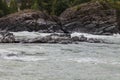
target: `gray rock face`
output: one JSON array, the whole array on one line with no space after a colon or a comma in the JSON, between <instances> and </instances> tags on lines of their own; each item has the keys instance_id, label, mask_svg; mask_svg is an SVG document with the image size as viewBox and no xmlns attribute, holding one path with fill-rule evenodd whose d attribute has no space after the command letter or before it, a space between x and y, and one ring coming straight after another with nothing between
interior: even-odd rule
<instances>
[{"instance_id":1,"label":"gray rock face","mask_svg":"<svg viewBox=\"0 0 120 80\"><path fill-rule=\"evenodd\" d=\"M12 33L6 32L0 32L0 43L14 43L15 41L15 37Z\"/></svg>"},{"instance_id":2,"label":"gray rock face","mask_svg":"<svg viewBox=\"0 0 120 80\"><path fill-rule=\"evenodd\" d=\"M97 43L103 43L104 41L97 39L92 38L88 38L82 35L80 36L76 36L72 37L67 35L63 33L53 33L49 35L43 36L39 36L32 38L28 38L27 36L25 37L21 37L19 40L16 35L15 37L13 34L14 33L6 32L2 31L1 33L0 31L0 43L53 43L66 44L77 43L82 42Z\"/></svg>"},{"instance_id":3,"label":"gray rock face","mask_svg":"<svg viewBox=\"0 0 120 80\"><path fill-rule=\"evenodd\" d=\"M54 22L50 20L50 16L45 13L38 11L29 10L25 10L23 11L9 15L5 17L1 18L0 19L0 28L1 30L14 31L34 31L45 30L49 31L48 29L50 26L55 24Z\"/></svg>"},{"instance_id":4,"label":"gray rock face","mask_svg":"<svg viewBox=\"0 0 120 80\"><path fill-rule=\"evenodd\" d=\"M104 34L105 36L105 33L109 33L113 34L114 33L118 33L120 32L117 27L116 19L116 15L115 10L109 7L107 3L104 3L102 4L98 2L92 2L83 4L70 8L66 9L60 16L63 21L66 25L69 24L68 26L68 30L71 26L75 26L71 28L71 31L76 31L88 33L103 35ZM74 23L72 24L69 23Z\"/></svg>"},{"instance_id":5,"label":"gray rock face","mask_svg":"<svg viewBox=\"0 0 120 80\"><path fill-rule=\"evenodd\" d=\"M5 17L0 18L0 29L2 30L13 31L17 32L18 31L38 31L42 33L52 33L56 32L61 33L65 32L69 33L74 32L79 32L95 34L100 35L109 35L114 33L118 33L120 32L118 29L116 21L116 15L115 10L111 8L105 3L102 4L98 2L92 2L83 4L70 8L66 9L59 17L54 17L49 15L45 13L40 11L26 10L16 13L9 15ZM62 25L62 29L61 27Z\"/></svg>"},{"instance_id":6,"label":"gray rock face","mask_svg":"<svg viewBox=\"0 0 120 80\"><path fill-rule=\"evenodd\" d=\"M58 35L60 34L53 34L43 37L38 37L33 39L27 40L22 40L26 43L62 43L60 44L65 43L67 44L68 43L72 43L70 38L64 35L65 34Z\"/></svg>"}]
</instances>

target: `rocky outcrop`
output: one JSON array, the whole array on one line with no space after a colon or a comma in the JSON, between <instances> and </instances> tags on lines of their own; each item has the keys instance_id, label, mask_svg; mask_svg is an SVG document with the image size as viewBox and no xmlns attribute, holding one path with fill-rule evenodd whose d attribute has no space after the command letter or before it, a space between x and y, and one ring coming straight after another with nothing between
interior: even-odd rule
<instances>
[{"instance_id":1,"label":"rocky outcrop","mask_svg":"<svg viewBox=\"0 0 120 80\"><path fill-rule=\"evenodd\" d=\"M56 23L50 20L50 16L45 13L40 11L28 10L23 10L25 11L16 12L18 13L11 14L5 17L0 18L0 28L1 30L14 31L38 31L40 30L44 32L45 31L47 32L50 26L55 24Z\"/></svg>"},{"instance_id":2,"label":"rocky outcrop","mask_svg":"<svg viewBox=\"0 0 120 80\"><path fill-rule=\"evenodd\" d=\"M120 31L117 29L116 16L115 10L110 7L107 3L94 2L90 2L88 3L83 4L70 8L66 9L61 15L60 17L62 21L66 24L65 25L67 28L68 29L72 31L84 32L89 33L96 34L100 34L109 35L113 33L117 33Z\"/></svg>"},{"instance_id":3,"label":"rocky outcrop","mask_svg":"<svg viewBox=\"0 0 120 80\"><path fill-rule=\"evenodd\" d=\"M22 11L9 15L5 17L0 18L0 28L1 30L14 31L38 31L42 33L52 33L56 32L65 33L69 35L69 33L74 32L81 32L94 34L101 35L110 35L114 33L118 33L120 32L118 29L116 21L116 15L115 10L110 7L107 3L93 2L88 2L90 3L86 3L70 8L66 9L59 17L54 17L49 15L44 12L31 10L26 10Z\"/></svg>"},{"instance_id":4,"label":"rocky outcrop","mask_svg":"<svg viewBox=\"0 0 120 80\"><path fill-rule=\"evenodd\" d=\"M69 36L63 33L51 33L51 34L44 36L38 36L34 38L26 38L28 37L24 38L26 37L20 38L18 39L16 35L15 40L15 42L20 43L56 43L63 44L67 44L76 43L74 44L81 42L97 43L104 43L104 41L100 39L90 38L88 38L83 35L77 36L72 36L74 37L70 36Z\"/></svg>"},{"instance_id":5,"label":"rocky outcrop","mask_svg":"<svg viewBox=\"0 0 120 80\"><path fill-rule=\"evenodd\" d=\"M0 34L0 43L15 43L15 35L14 37L13 33L1 31Z\"/></svg>"},{"instance_id":6,"label":"rocky outcrop","mask_svg":"<svg viewBox=\"0 0 120 80\"><path fill-rule=\"evenodd\" d=\"M56 43L63 44L67 44L76 43L74 44L81 42L97 43L103 43L104 41L100 39L90 38L88 38L83 35L77 36L73 36L69 35L69 36L63 33L52 33L48 35L44 36L37 36L32 38L25 36L27 37L24 36L22 37L15 35L12 33L4 31L1 31L0 34L0 43Z\"/></svg>"}]
</instances>

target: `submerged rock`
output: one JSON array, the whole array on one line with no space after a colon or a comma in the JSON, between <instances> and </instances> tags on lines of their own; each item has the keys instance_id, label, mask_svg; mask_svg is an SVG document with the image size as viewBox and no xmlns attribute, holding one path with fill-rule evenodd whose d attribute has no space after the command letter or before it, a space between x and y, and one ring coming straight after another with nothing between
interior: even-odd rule
<instances>
[{"instance_id":1,"label":"submerged rock","mask_svg":"<svg viewBox=\"0 0 120 80\"><path fill-rule=\"evenodd\" d=\"M87 37L86 37L83 35L79 36L75 36L71 38L73 41L86 42L87 41Z\"/></svg>"},{"instance_id":2,"label":"submerged rock","mask_svg":"<svg viewBox=\"0 0 120 80\"><path fill-rule=\"evenodd\" d=\"M92 43L104 43L104 41L100 39L89 38L87 41L87 42Z\"/></svg>"}]
</instances>

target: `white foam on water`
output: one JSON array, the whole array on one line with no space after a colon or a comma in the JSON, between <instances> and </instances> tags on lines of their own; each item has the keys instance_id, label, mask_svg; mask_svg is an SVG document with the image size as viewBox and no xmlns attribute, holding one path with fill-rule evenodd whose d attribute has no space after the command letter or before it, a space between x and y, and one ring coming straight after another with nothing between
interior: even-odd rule
<instances>
[{"instance_id":1,"label":"white foam on water","mask_svg":"<svg viewBox=\"0 0 120 80\"><path fill-rule=\"evenodd\" d=\"M115 65L120 64L120 62L118 61L106 60L102 60L102 59L87 57L89 58L77 58L69 59L69 61L74 61L80 63L88 63L101 64L110 64Z\"/></svg>"},{"instance_id":2,"label":"white foam on water","mask_svg":"<svg viewBox=\"0 0 120 80\"><path fill-rule=\"evenodd\" d=\"M96 35L85 33L81 33L75 32L71 34L71 37L78 36L78 37L82 35L83 35L88 38L102 39L104 42L111 43L119 43L120 45L120 34L106 35ZM39 37L44 37L49 35L52 33L45 33L33 32L23 31L21 32L12 32L15 36L16 39L31 39ZM58 32L58 34L59 34L59 33Z\"/></svg>"},{"instance_id":3,"label":"white foam on water","mask_svg":"<svg viewBox=\"0 0 120 80\"><path fill-rule=\"evenodd\" d=\"M43 61L48 59L44 57L29 56L19 56L21 57L16 56L8 57L9 56L4 56L3 59L12 60L25 61Z\"/></svg>"},{"instance_id":4,"label":"white foam on water","mask_svg":"<svg viewBox=\"0 0 120 80\"><path fill-rule=\"evenodd\" d=\"M120 34L106 35L96 35L85 33L79 33L75 32L71 34L71 37L78 36L78 37L82 35L88 38L92 38L99 39L103 40L104 42L111 43L119 43L120 45Z\"/></svg>"},{"instance_id":5,"label":"white foam on water","mask_svg":"<svg viewBox=\"0 0 120 80\"><path fill-rule=\"evenodd\" d=\"M90 38L99 38L97 39L101 38L103 39L106 38L120 38L120 34L107 35L96 35L85 33L79 33L75 32L71 34L71 37L84 35L85 37Z\"/></svg>"},{"instance_id":6,"label":"white foam on water","mask_svg":"<svg viewBox=\"0 0 120 80\"><path fill-rule=\"evenodd\" d=\"M38 56L34 56L34 54L40 52L35 49L28 50L28 48L24 49L23 47L22 49L16 48L7 48L5 49L0 49L0 58L3 59L13 60L26 61L34 61L47 60L47 58L43 56L42 57ZM21 53L22 51L26 52L25 53L23 56ZM29 54L30 56L27 55L26 57L26 53L30 53ZM24 50L22 50L23 48ZM10 56L9 57L9 55L10 55Z\"/></svg>"},{"instance_id":7,"label":"white foam on water","mask_svg":"<svg viewBox=\"0 0 120 80\"><path fill-rule=\"evenodd\" d=\"M83 63L92 62L99 62L99 60L95 58L75 58L71 59L68 60L72 61L75 61L79 63Z\"/></svg>"},{"instance_id":8,"label":"white foam on water","mask_svg":"<svg viewBox=\"0 0 120 80\"><path fill-rule=\"evenodd\" d=\"M31 38L42 37L50 35L50 33L45 33L33 32L23 31L21 32L11 32L16 36L14 37L27 38Z\"/></svg>"},{"instance_id":9,"label":"white foam on water","mask_svg":"<svg viewBox=\"0 0 120 80\"><path fill-rule=\"evenodd\" d=\"M8 54L18 54L18 52L11 51L6 49L0 49L0 56L2 57L7 55Z\"/></svg>"}]
</instances>

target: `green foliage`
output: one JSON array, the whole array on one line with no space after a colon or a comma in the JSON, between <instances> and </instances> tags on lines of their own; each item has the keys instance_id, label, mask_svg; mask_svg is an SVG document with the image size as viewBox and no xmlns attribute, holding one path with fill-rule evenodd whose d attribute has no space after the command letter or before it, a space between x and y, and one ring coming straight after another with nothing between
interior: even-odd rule
<instances>
[{"instance_id":1,"label":"green foliage","mask_svg":"<svg viewBox=\"0 0 120 80\"><path fill-rule=\"evenodd\" d=\"M60 15L67 7L68 9L68 6L64 0L61 0L57 1L59 0L54 0L51 4L51 8L49 9L51 9L50 13L53 15Z\"/></svg>"},{"instance_id":2,"label":"green foliage","mask_svg":"<svg viewBox=\"0 0 120 80\"><path fill-rule=\"evenodd\" d=\"M20 8L21 10L26 9L30 9L34 1L35 0L19 0L21 1L20 5L21 4Z\"/></svg>"},{"instance_id":3,"label":"green foliage","mask_svg":"<svg viewBox=\"0 0 120 80\"><path fill-rule=\"evenodd\" d=\"M18 10L18 6L16 1L15 0L11 0L9 6L11 14L12 13L19 11Z\"/></svg>"},{"instance_id":4,"label":"green foliage","mask_svg":"<svg viewBox=\"0 0 120 80\"><path fill-rule=\"evenodd\" d=\"M9 8L7 4L6 0L0 0L0 17L6 15L10 13L9 10Z\"/></svg>"},{"instance_id":5,"label":"green foliage","mask_svg":"<svg viewBox=\"0 0 120 80\"><path fill-rule=\"evenodd\" d=\"M118 9L120 9L120 0L19 0L19 6L21 10L26 9L31 9L44 11L48 13L48 14L55 15L59 15L66 9L70 7L72 7L80 4L83 3L91 1L94 1L105 2L109 4L110 4L111 7ZM17 0L11 0L8 8L8 3L7 5L6 0L0 0L0 15L6 15L10 13L13 13L18 11L18 5L16 1Z\"/></svg>"},{"instance_id":6,"label":"green foliage","mask_svg":"<svg viewBox=\"0 0 120 80\"><path fill-rule=\"evenodd\" d=\"M70 7L81 4L82 3L88 2L92 0L66 0L66 4Z\"/></svg>"},{"instance_id":7,"label":"green foliage","mask_svg":"<svg viewBox=\"0 0 120 80\"><path fill-rule=\"evenodd\" d=\"M6 0L3 0L2 5L3 9L2 9L4 13L4 15L6 15L10 13L10 11L7 3Z\"/></svg>"},{"instance_id":8,"label":"green foliage","mask_svg":"<svg viewBox=\"0 0 120 80\"><path fill-rule=\"evenodd\" d=\"M31 9L38 10L40 10L40 6L39 5L38 0L34 0L34 2L32 6L31 5Z\"/></svg>"},{"instance_id":9,"label":"green foliage","mask_svg":"<svg viewBox=\"0 0 120 80\"><path fill-rule=\"evenodd\" d=\"M90 0L20 0L19 6L21 10L26 9L31 9L44 11L48 13L48 14L55 15L59 15L67 8L80 4L85 2L92 1ZM5 13L3 14L6 15L10 13L13 13L18 11L18 6L16 2L16 0L11 0L8 8L8 3L7 5L6 0L0 0L0 6L1 14Z\"/></svg>"},{"instance_id":10,"label":"green foliage","mask_svg":"<svg viewBox=\"0 0 120 80\"><path fill-rule=\"evenodd\" d=\"M4 14L2 10L0 10L0 16L1 18Z\"/></svg>"}]
</instances>

